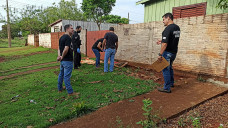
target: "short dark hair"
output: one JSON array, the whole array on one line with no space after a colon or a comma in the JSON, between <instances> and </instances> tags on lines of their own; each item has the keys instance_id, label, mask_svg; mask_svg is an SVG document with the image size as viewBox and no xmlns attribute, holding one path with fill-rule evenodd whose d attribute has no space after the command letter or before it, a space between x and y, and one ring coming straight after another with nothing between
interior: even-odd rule
<instances>
[{"instance_id":1,"label":"short dark hair","mask_svg":"<svg viewBox=\"0 0 228 128\"><path fill-rule=\"evenodd\" d=\"M114 31L114 27L110 27L109 30L110 31Z\"/></svg>"},{"instance_id":2,"label":"short dark hair","mask_svg":"<svg viewBox=\"0 0 228 128\"><path fill-rule=\"evenodd\" d=\"M76 29L80 29L81 27L82 26L77 26Z\"/></svg>"},{"instance_id":3,"label":"short dark hair","mask_svg":"<svg viewBox=\"0 0 228 128\"><path fill-rule=\"evenodd\" d=\"M163 15L162 18L164 17L167 18L168 17L172 20L173 20L173 16L172 13L167 13Z\"/></svg>"},{"instance_id":4,"label":"short dark hair","mask_svg":"<svg viewBox=\"0 0 228 128\"><path fill-rule=\"evenodd\" d=\"M64 27L65 33L67 29L71 26L73 25L70 24L68 24L64 26Z\"/></svg>"}]
</instances>

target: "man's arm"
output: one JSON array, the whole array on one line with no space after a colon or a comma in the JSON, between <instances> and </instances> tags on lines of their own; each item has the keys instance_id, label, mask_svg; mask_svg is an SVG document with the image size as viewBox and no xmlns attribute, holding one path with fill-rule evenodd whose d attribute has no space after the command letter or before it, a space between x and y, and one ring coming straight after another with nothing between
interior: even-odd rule
<instances>
[{"instance_id":1,"label":"man's arm","mask_svg":"<svg viewBox=\"0 0 228 128\"><path fill-rule=\"evenodd\" d=\"M115 55L117 52L118 46L118 42L116 42L116 50Z\"/></svg>"},{"instance_id":2,"label":"man's arm","mask_svg":"<svg viewBox=\"0 0 228 128\"><path fill-rule=\"evenodd\" d=\"M104 39L103 42L102 46L102 50L106 48L106 39Z\"/></svg>"},{"instance_id":3,"label":"man's arm","mask_svg":"<svg viewBox=\"0 0 228 128\"><path fill-rule=\"evenodd\" d=\"M101 51L102 49L101 44L103 43L101 42L99 42L97 46Z\"/></svg>"},{"instance_id":4,"label":"man's arm","mask_svg":"<svg viewBox=\"0 0 228 128\"><path fill-rule=\"evenodd\" d=\"M162 56L161 56L165 50L167 46L167 43L161 43L161 49L159 54L161 54L158 56L158 60L162 61L160 60L162 60Z\"/></svg>"},{"instance_id":5,"label":"man's arm","mask_svg":"<svg viewBox=\"0 0 228 128\"><path fill-rule=\"evenodd\" d=\"M65 46L65 47L62 54L62 60L64 58L67 53L69 49L69 46Z\"/></svg>"},{"instance_id":6,"label":"man's arm","mask_svg":"<svg viewBox=\"0 0 228 128\"><path fill-rule=\"evenodd\" d=\"M60 50L58 46L58 54L57 61L61 61L62 57L60 54Z\"/></svg>"}]
</instances>

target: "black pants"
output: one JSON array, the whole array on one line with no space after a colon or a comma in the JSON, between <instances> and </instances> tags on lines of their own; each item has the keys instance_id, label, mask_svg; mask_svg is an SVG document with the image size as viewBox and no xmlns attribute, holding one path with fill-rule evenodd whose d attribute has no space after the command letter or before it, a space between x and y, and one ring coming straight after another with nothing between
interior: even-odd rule
<instances>
[{"instance_id":1,"label":"black pants","mask_svg":"<svg viewBox=\"0 0 228 128\"><path fill-rule=\"evenodd\" d=\"M76 51L74 51L74 69L76 69L81 66L81 62L80 64L81 60L81 53L79 53Z\"/></svg>"}]
</instances>

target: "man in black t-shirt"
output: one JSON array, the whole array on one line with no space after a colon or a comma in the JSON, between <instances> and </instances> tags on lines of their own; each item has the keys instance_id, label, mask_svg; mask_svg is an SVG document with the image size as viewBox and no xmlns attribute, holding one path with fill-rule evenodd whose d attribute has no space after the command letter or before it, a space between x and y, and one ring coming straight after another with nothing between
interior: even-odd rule
<instances>
[{"instance_id":1,"label":"man in black t-shirt","mask_svg":"<svg viewBox=\"0 0 228 128\"><path fill-rule=\"evenodd\" d=\"M175 60L178 49L178 45L180 36L180 29L178 25L174 24L173 20L173 16L171 13L167 13L162 17L163 19L164 26L167 26L163 32L162 33L162 40L159 40L158 39L157 44L161 44L161 49L158 58L158 60L162 61L162 56L169 62L169 66L162 70L163 74L163 75L165 83L163 88L158 88L158 91L162 92L171 93L171 91L170 87L174 87L174 75L172 65L174 60Z\"/></svg>"},{"instance_id":2,"label":"man in black t-shirt","mask_svg":"<svg viewBox=\"0 0 228 128\"><path fill-rule=\"evenodd\" d=\"M79 69L77 68L81 66L81 65L80 61L81 63L81 61L80 45L81 45L80 35L77 33L80 33L82 28L80 27L82 26L77 26L76 29L76 31L74 31L72 36L72 40L74 55L74 69Z\"/></svg>"},{"instance_id":3,"label":"man in black t-shirt","mask_svg":"<svg viewBox=\"0 0 228 128\"><path fill-rule=\"evenodd\" d=\"M108 60L110 57L110 67L109 71L112 72L113 72L114 66L114 58L118 48L118 36L114 33L114 29L115 28L111 27L109 29L110 32L108 32L105 34L103 44L102 49L105 49L104 67L104 72L108 72Z\"/></svg>"},{"instance_id":4,"label":"man in black t-shirt","mask_svg":"<svg viewBox=\"0 0 228 128\"><path fill-rule=\"evenodd\" d=\"M70 47L71 45L71 39L70 35L72 35L73 31L72 25L69 24L64 26L65 34L59 39L59 43L58 54L57 61L60 61L60 72L58 78L58 88L59 92L62 92L65 88L62 87L63 79L69 96L78 96L78 93L74 93L71 85L70 82L71 75L73 67L73 52Z\"/></svg>"},{"instance_id":5,"label":"man in black t-shirt","mask_svg":"<svg viewBox=\"0 0 228 128\"><path fill-rule=\"evenodd\" d=\"M102 45L104 38L101 38L97 40L92 47L92 49L96 57L96 67L97 69L100 65L100 52L102 52Z\"/></svg>"}]
</instances>

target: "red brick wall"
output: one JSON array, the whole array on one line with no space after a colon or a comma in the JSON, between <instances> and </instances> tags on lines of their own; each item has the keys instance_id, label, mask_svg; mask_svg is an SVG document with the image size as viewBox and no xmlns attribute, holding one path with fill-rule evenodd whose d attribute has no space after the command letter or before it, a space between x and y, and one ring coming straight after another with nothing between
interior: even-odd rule
<instances>
[{"instance_id":1,"label":"red brick wall","mask_svg":"<svg viewBox=\"0 0 228 128\"><path fill-rule=\"evenodd\" d=\"M58 49L59 42L59 38L66 32L54 32L56 33L51 33L51 48L54 49Z\"/></svg>"},{"instance_id":2,"label":"red brick wall","mask_svg":"<svg viewBox=\"0 0 228 128\"><path fill-rule=\"evenodd\" d=\"M96 41L97 40L100 38L104 37L105 33L109 31L107 30L104 30L100 31L87 31L87 56L90 57L95 57L94 52L93 54L92 47L93 45ZM104 58L104 54L105 53L101 52L101 57L102 61Z\"/></svg>"}]
</instances>

